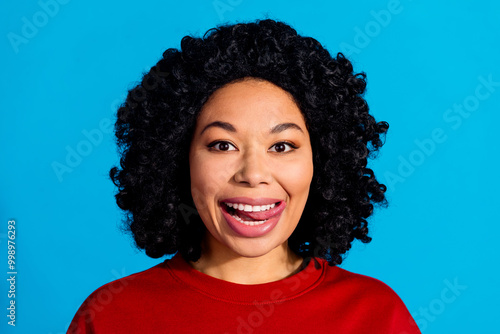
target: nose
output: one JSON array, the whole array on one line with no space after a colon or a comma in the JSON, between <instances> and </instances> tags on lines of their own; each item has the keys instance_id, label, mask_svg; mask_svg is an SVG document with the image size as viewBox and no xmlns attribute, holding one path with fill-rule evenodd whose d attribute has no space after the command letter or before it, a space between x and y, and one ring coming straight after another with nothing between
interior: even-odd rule
<instances>
[{"instance_id":1,"label":"nose","mask_svg":"<svg viewBox=\"0 0 500 334\"><path fill-rule=\"evenodd\" d=\"M242 155L239 167L234 175L234 179L237 183L244 184L251 187L255 187L261 184L270 184L272 181L272 175L271 170L268 159L266 159L266 152L256 152L256 150L251 150L246 152Z\"/></svg>"}]
</instances>

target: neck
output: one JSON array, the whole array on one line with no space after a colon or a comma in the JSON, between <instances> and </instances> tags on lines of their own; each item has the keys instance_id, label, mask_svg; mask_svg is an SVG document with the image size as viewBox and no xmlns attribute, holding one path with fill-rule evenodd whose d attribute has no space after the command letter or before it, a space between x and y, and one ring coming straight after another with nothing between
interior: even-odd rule
<instances>
[{"instance_id":1,"label":"neck","mask_svg":"<svg viewBox=\"0 0 500 334\"><path fill-rule=\"evenodd\" d=\"M201 257L197 262L189 262L193 268L203 273L216 278L235 283L242 284L261 284L276 281L290 276L300 271L303 260L300 256L296 255L288 246L287 241L285 243L276 248L264 255L256 257L244 257L234 253L226 251L217 252L212 250L207 250L203 252Z\"/></svg>"}]
</instances>

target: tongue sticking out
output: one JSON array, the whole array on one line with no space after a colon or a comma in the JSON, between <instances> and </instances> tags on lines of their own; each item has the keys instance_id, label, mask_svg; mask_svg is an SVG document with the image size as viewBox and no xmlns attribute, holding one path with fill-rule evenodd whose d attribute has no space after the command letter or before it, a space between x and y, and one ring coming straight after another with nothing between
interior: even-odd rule
<instances>
[{"instance_id":1,"label":"tongue sticking out","mask_svg":"<svg viewBox=\"0 0 500 334\"><path fill-rule=\"evenodd\" d=\"M258 212L247 212L239 210L235 210L235 212L234 214L243 220L248 221L258 221L262 219L258 219L255 214Z\"/></svg>"},{"instance_id":2,"label":"tongue sticking out","mask_svg":"<svg viewBox=\"0 0 500 334\"><path fill-rule=\"evenodd\" d=\"M237 216L241 219L247 221L260 221L267 220L274 216L280 212L284 209L284 202L278 202L274 207L269 209L265 211L247 211L230 208L228 208L228 212L233 215Z\"/></svg>"}]
</instances>

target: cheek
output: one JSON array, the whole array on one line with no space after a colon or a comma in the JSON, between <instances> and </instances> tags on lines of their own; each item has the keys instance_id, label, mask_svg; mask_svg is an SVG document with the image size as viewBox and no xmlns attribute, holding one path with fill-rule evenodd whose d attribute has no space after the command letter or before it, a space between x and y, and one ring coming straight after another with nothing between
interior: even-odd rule
<instances>
[{"instance_id":1,"label":"cheek","mask_svg":"<svg viewBox=\"0 0 500 334\"><path fill-rule=\"evenodd\" d=\"M292 164L289 164L280 168L280 182L284 187L291 197L307 197L312 179L313 173L313 163L306 159L305 162Z\"/></svg>"},{"instance_id":2,"label":"cheek","mask_svg":"<svg viewBox=\"0 0 500 334\"><path fill-rule=\"evenodd\" d=\"M191 192L193 199L199 210L213 203L215 197L223 188L227 181L227 166L225 166L215 159L210 159L210 157L199 155L193 155L190 161Z\"/></svg>"}]
</instances>

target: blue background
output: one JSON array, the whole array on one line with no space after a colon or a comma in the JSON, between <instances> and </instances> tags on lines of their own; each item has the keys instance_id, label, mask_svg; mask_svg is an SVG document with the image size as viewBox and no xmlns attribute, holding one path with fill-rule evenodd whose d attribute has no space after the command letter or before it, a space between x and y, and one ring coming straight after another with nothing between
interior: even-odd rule
<instances>
[{"instance_id":1,"label":"blue background","mask_svg":"<svg viewBox=\"0 0 500 334\"><path fill-rule=\"evenodd\" d=\"M208 1L58 1L4 1L0 5L1 102L0 143L0 242L1 284L0 331L16 333L64 333L78 307L93 290L110 281L148 268L164 260L150 258L133 248L131 239L119 231L121 214L114 202L114 187L106 176L110 167L119 163L109 123L114 121L114 112L126 93L159 58L166 48L179 47L180 39L187 34L201 35L208 29L224 22L246 21L267 17L282 20L294 26L300 34L315 37L333 53L345 51L357 70L368 74L367 100L376 118L391 123L386 144L372 166L388 187L389 208L377 211L371 222L372 244L356 243L341 267L383 280L399 294L425 333L484 333L497 329L498 309L499 219L494 213L498 208L498 132L500 92L500 4L494 0L441 2L417 0L325 1L268 1L232 0ZM16 329L7 326L7 220L16 219L17 293ZM72 166L63 174L55 172L53 163ZM83 154L68 161L68 152L79 150ZM91 143L85 133L95 134Z\"/></svg>"}]
</instances>

